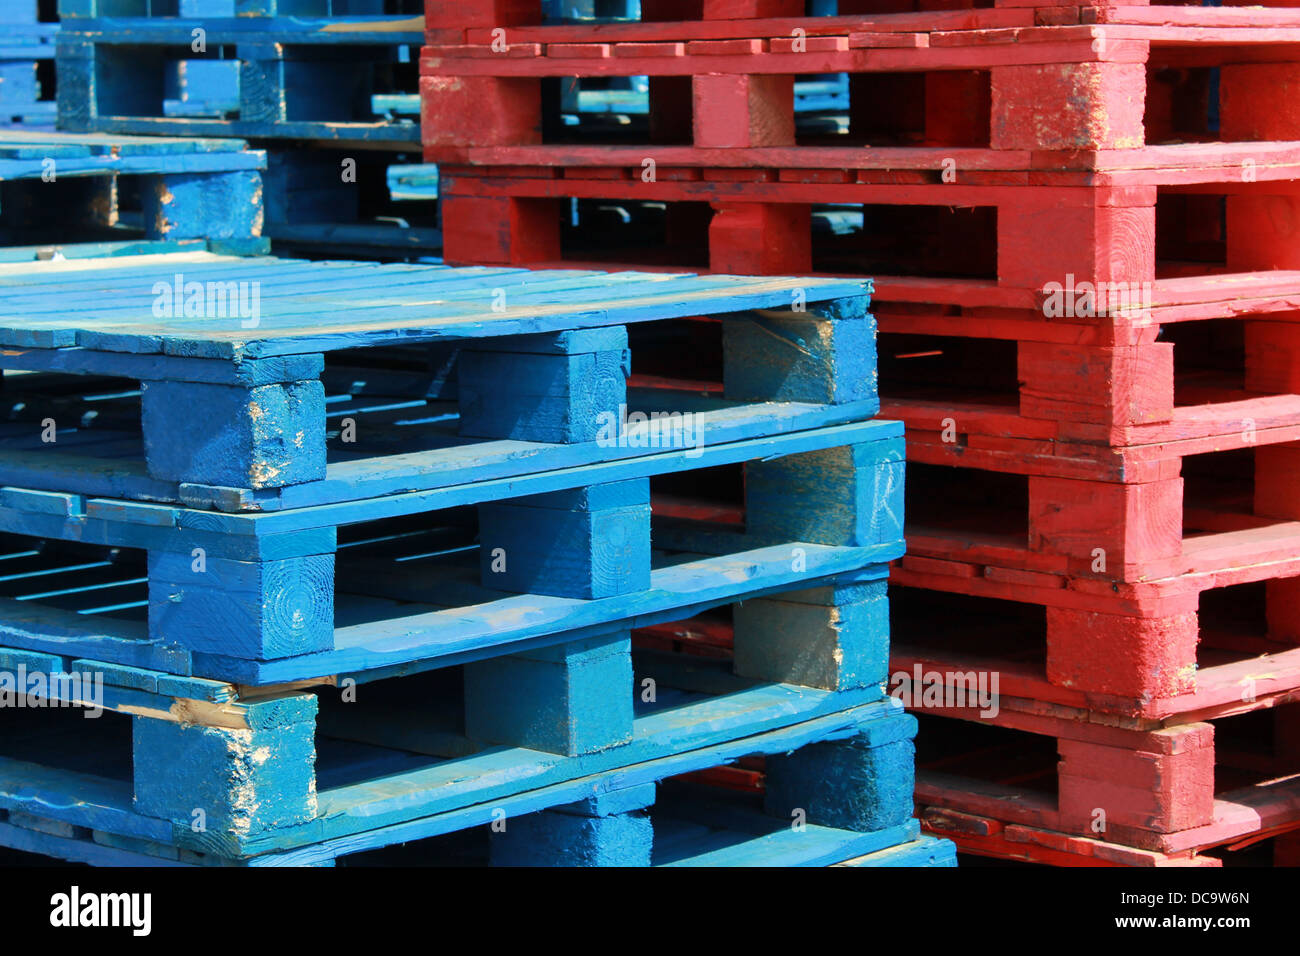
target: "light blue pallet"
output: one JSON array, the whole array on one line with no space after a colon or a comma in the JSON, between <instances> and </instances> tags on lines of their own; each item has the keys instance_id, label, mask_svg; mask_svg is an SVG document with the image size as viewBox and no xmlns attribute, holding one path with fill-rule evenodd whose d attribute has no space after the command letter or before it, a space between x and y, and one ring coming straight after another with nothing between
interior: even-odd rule
<instances>
[{"instance_id":1,"label":"light blue pallet","mask_svg":"<svg viewBox=\"0 0 1300 956\"><path fill-rule=\"evenodd\" d=\"M958 866L956 846L950 840L928 836L922 836L910 842L845 861L836 865L862 867L906 867L929 868L950 868Z\"/></svg>"},{"instance_id":2,"label":"light blue pallet","mask_svg":"<svg viewBox=\"0 0 1300 956\"><path fill-rule=\"evenodd\" d=\"M583 754L565 755L518 747L486 745L440 729L432 714L414 722L385 710L378 724L361 717L315 728L310 720L309 695L221 708L226 724L245 718L252 732L176 723L148 709L150 694L126 688L109 689L104 704L133 714L133 760L127 760L91 720L76 734L42 731L30 720L19 738L10 738L0 762L0 844L105 865L159 861L203 865L329 865L340 856L505 821L505 832L494 837L493 859L497 864L640 865L650 864L655 831L643 809L653 804L658 780L767 754L767 819L741 812L675 852L675 862L736 866L746 855L733 836L747 830L785 864L822 865L914 840L911 804L914 719L878 690L850 694L759 684L712 696L663 690L657 704L639 706L629 741ZM802 848L781 834L799 815L808 824ZM185 719L202 720L207 712L192 704ZM665 860L674 856L666 841L660 848ZM680 822L663 834L683 835Z\"/></svg>"},{"instance_id":3,"label":"light blue pallet","mask_svg":"<svg viewBox=\"0 0 1300 956\"><path fill-rule=\"evenodd\" d=\"M450 663L510 641L518 652L688 606L722 603L755 591L811 584L885 563L901 553L902 432L898 423L856 421L876 411L872 327L859 282L317 264L268 259L236 260L198 255L144 265L55 263L55 270L3 267L14 287L1 311L10 339L0 367L142 379L142 394L95 382L104 398L86 405L64 377L16 376L0 479L0 530L13 534L149 551L149 620L90 617L37 604L5 607L17 647L48 651L69 640L83 653L125 664L187 669L258 684L351 671ZM339 527L478 506L478 549L458 540L470 569L451 567L450 598L408 597L419 606L352 623L333 586ZM624 323L700 312L723 313L728 399L673 392L626 393ZM426 401L427 382L409 400L351 395L327 403L317 349L437 340L450 335L463 344L456 368L458 405ZM744 462L748 464L746 534L655 531L656 549L721 558L703 567L651 556L648 477ZM261 277L273 314L232 342L209 320L142 318L141 290L183 268L188 276ZM695 414L693 442L679 422L657 443L638 425L615 441L603 440L595 421L623 405ZM326 423L340 416L373 438L326 460ZM794 292L811 303L807 312L748 311L784 305ZM271 487L239 488L234 482L266 473ZM200 355L234 345L236 361ZM63 438L46 441L48 423L62 421ZM136 413L143 419L144 443L130 427ZM190 568L201 553L211 572ZM510 308L493 311L499 292ZM379 322L352 321L377 312Z\"/></svg>"},{"instance_id":4,"label":"light blue pallet","mask_svg":"<svg viewBox=\"0 0 1300 956\"><path fill-rule=\"evenodd\" d=\"M260 249L262 171L267 163L264 152L249 150L241 140L157 138L0 129L0 182L4 187L4 208L0 220L0 233L6 246L30 244L41 230L56 222L59 242L95 241L104 233L137 231L150 240L210 239L231 242L243 240L245 252ZM127 230L127 216L118 208L110 186L128 176L139 181L141 211Z\"/></svg>"},{"instance_id":5,"label":"light blue pallet","mask_svg":"<svg viewBox=\"0 0 1300 956\"><path fill-rule=\"evenodd\" d=\"M518 479L456 486L433 493L358 502L277 513L231 515L92 498L74 506L65 495L0 490L0 529L18 536L4 543L9 554L25 554L36 539L148 551L150 569L97 553L41 556L7 565L18 577L0 580L0 641L28 650L206 675L255 686L363 672L371 679L565 643L618 629L683 619L713 606L796 588L884 581L885 563L901 555L902 444L900 436L838 447L847 438L897 431L897 424L873 422L726 446L702 460L706 463L763 459L751 468L748 534L663 526L651 532L641 479L624 478L587 487L633 497L590 512L506 507L492 525L484 523L497 506L480 506L479 543L438 557L439 527L368 550L336 545L338 524L429 512L446 505L486 502L535 489L553 496L575 477L546 472ZM830 472L822 490L785 487L805 459ZM498 546L513 554L515 577L497 575L482 563ZM834 462L855 453L860 475L834 474ZM210 576L192 571L194 549L201 549ZM36 599L59 580L71 593ZM640 459L623 467L662 468L665 461ZM308 592L285 584L305 575L315 584ZM334 578L367 583L335 592ZM529 549L550 557L530 569ZM619 527L622 538L616 545L602 527ZM764 496L769 475L776 500ZM846 507L846 520L829 516Z\"/></svg>"},{"instance_id":6,"label":"light blue pallet","mask_svg":"<svg viewBox=\"0 0 1300 956\"><path fill-rule=\"evenodd\" d=\"M36 22L35 0L29 2L0 5L0 129L18 126L25 129L53 126L56 106L51 91L42 89L37 72L37 62L54 59L57 24Z\"/></svg>"},{"instance_id":7,"label":"light blue pallet","mask_svg":"<svg viewBox=\"0 0 1300 956\"><path fill-rule=\"evenodd\" d=\"M424 36L419 17L369 16L317 17L309 16L98 17L66 19L58 39L60 129L172 135L230 135L262 139L277 138L375 148L419 147L419 123L406 117L356 114L353 104L369 90L376 64L411 65ZM195 30L202 30L207 49L196 54L192 47Z\"/></svg>"},{"instance_id":8,"label":"light blue pallet","mask_svg":"<svg viewBox=\"0 0 1300 956\"><path fill-rule=\"evenodd\" d=\"M697 859L685 855L665 862L654 861L654 866L735 867L787 868L831 865L860 867L901 868L957 867L956 850L950 841L923 835L838 862L838 855L909 835L913 828L908 825L868 834L827 827L808 827L801 836L779 822L768 819L774 833L759 837L743 830L721 832L731 843L726 853L704 848ZM0 846L44 856L102 867L194 867L200 864L173 860L168 856L151 856L81 838L0 822ZM679 831L673 818L656 814L653 818L655 843L678 840ZM440 865L436 860L418 865Z\"/></svg>"},{"instance_id":9,"label":"light blue pallet","mask_svg":"<svg viewBox=\"0 0 1300 956\"><path fill-rule=\"evenodd\" d=\"M391 197L395 200L416 201L438 199L438 168L436 164L391 165L386 176Z\"/></svg>"},{"instance_id":10,"label":"light blue pallet","mask_svg":"<svg viewBox=\"0 0 1300 956\"><path fill-rule=\"evenodd\" d=\"M950 841L920 835L918 822L912 819L899 826L866 833L831 827L806 826L798 830L789 823L758 812L723 807L705 810L678 804L655 812L655 865L677 867L773 868L830 866L897 867L956 867L956 849Z\"/></svg>"},{"instance_id":11,"label":"light blue pallet","mask_svg":"<svg viewBox=\"0 0 1300 956\"><path fill-rule=\"evenodd\" d=\"M93 467L80 453L82 442L127 441L130 435L74 432L53 448L34 431L13 435L0 470L3 484L88 495L182 501L201 507L271 511L436 489L458 480L496 480L542 470L591 466L651 454L633 433L623 442L601 441L602 414L614 414L626 396L618 367L626 362L626 325L699 314L722 316L729 355L724 397L665 392L649 407L692 413L710 445L859 420L875 413L874 332L863 281L476 268L200 257L135 262L7 266L0 275L10 290L0 309L0 342L13 347L0 357L0 369L118 376L143 382L144 456L125 445ZM327 452L327 416L356 410L363 436L365 404L330 405L320 383L324 351L420 344L458 351L455 392L436 369L408 399L426 412L391 438L399 444L382 458L348 446ZM258 315L247 321L230 305L224 318L154 316L192 287L222 290L239 284L246 305L258 295ZM283 434L298 436L291 455L282 445ZM64 449L79 459L60 468ZM809 311L780 313L798 301Z\"/></svg>"},{"instance_id":12,"label":"light blue pallet","mask_svg":"<svg viewBox=\"0 0 1300 956\"><path fill-rule=\"evenodd\" d=\"M264 255L269 250L270 240L263 238L255 239L211 240L201 239L167 240L120 240L116 241L48 244L0 247L0 264L29 263L62 259L93 259L163 255L179 252L208 252L219 255Z\"/></svg>"}]
</instances>

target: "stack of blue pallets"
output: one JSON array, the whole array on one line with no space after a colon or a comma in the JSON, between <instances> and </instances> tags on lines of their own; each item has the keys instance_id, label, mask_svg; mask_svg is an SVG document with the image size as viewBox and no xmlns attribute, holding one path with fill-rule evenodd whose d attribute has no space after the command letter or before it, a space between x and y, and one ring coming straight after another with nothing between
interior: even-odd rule
<instances>
[{"instance_id":1,"label":"stack of blue pallets","mask_svg":"<svg viewBox=\"0 0 1300 956\"><path fill-rule=\"evenodd\" d=\"M415 52L423 38L423 6L419 0L350 0L346 4L323 0L60 0L62 23L58 41L58 128L119 134L246 138L268 151L265 233L282 253L398 259L438 256L442 245L433 202L394 204L387 191L387 168L420 160L419 118L387 109L389 100L417 95Z\"/></svg>"},{"instance_id":2,"label":"stack of blue pallets","mask_svg":"<svg viewBox=\"0 0 1300 956\"><path fill-rule=\"evenodd\" d=\"M58 23L41 21L40 0L0 0L0 127L53 128L55 114L53 61L55 54L55 39Z\"/></svg>"},{"instance_id":3,"label":"stack of blue pallets","mask_svg":"<svg viewBox=\"0 0 1300 956\"><path fill-rule=\"evenodd\" d=\"M200 252L0 265L0 360L9 415L0 434L0 670L40 684L35 698L102 707L0 709L0 844L98 864L318 865L398 844L476 829L493 864L952 865L952 844L919 836L912 814L912 718L883 693L888 651L886 563L902 554L902 427L875 414L874 326L863 281L312 262ZM717 336L722 389L664 381L629 389L641 343L684 326ZM631 631L703 615L729 622L735 651L717 658L634 647ZM743 522L716 522L701 508L652 513L651 499L743 471ZM766 757L762 796L708 788L682 777L756 755Z\"/></svg>"}]
</instances>

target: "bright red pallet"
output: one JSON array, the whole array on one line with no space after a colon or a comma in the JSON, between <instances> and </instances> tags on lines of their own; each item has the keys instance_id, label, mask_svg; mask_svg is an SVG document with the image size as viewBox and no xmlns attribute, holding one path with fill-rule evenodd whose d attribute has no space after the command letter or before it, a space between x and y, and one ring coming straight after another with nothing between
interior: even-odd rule
<instances>
[{"instance_id":1,"label":"bright red pallet","mask_svg":"<svg viewBox=\"0 0 1300 956\"><path fill-rule=\"evenodd\" d=\"M1146 298L1149 284L1161 279L1221 279L1199 290L1222 301L1223 282L1240 281L1242 273L1300 267L1300 243L1287 221L1300 217L1300 155L1293 145L1290 161L1243 183L1242 168L1218 165L1200 170L1203 182L1130 186L974 185L941 182L937 173L928 183L908 183L908 175L878 171L870 177L844 170L698 169L656 166L654 181L642 181L638 169L479 168L444 165L440 185L446 259L458 263L547 265L597 261L656 265L646 246L657 248L664 267L741 274L861 274L877 279L877 301L984 309L1034 309L1041 318L1051 284L1104 283ZM565 247L564 224L570 198L613 204L663 203L667 210L667 232L640 237L633 229L601 231L599 240L575 251ZM814 205L859 204L871 218L871 231L813 239ZM1151 324L1120 312L1101 326L1142 327ZM1274 288L1278 309L1294 301L1295 289ZM1204 224L1205 234L1179 233L1177 226L1188 219ZM1133 335L1118 334L1109 344L1134 344ZM1216 210L1225 202L1227 214L1221 235ZM634 251L619 255L620 242Z\"/></svg>"},{"instance_id":2,"label":"bright red pallet","mask_svg":"<svg viewBox=\"0 0 1300 956\"><path fill-rule=\"evenodd\" d=\"M1297 76L1300 18L1291 25L1215 27L1099 24L905 32L847 28L836 36L786 32L726 39L622 40L593 28L581 39L519 41L518 32L499 28L496 40L424 47L421 63L423 138L427 162L610 167L626 161L630 149L661 162L704 167L718 165L715 152L734 153L731 163L748 166L771 163L773 151L784 151L781 166L824 168L837 143L851 146L988 148L994 151L1073 152L1136 148L1160 142L1282 140L1267 128L1294 119L1264 94ZM544 96L542 78L600 78L649 75L649 123L630 139L626 129L615 140L578 136L558 124L558 105ZM793 105L795 76L849 73L849 104L839 133L799 126ZM1211 67L1220 68L1219 129L1210 128ZM1076 168L1085 169L1086 155L1075 155Z\"/></svg>"},{"instance_id":3,"label":"bright red pallet","mask_svg":"<svg viewBox=\"0 0 1300 956\"><path fill-rule=\"evenodd\" d=\"M1300 563L1295 560L1294 538L1281 552L1287 556L1257 567L1246 563L1223 573L1195 573L1140 585L1119 585L1040 572L1027 572L915 555L904 559L890 577L896 585L1010 602L1036 610L1037 618L1003 637L1014 644L1007 653L1025 655L1007 674L1037 699L1155 717L1191 710L1236 705L1247 690L1265 688L1289 691L1300 685L1300 656L1293 619ZM1264 598L1252 593L1251 606L1265 605L1256 624L1236 628L1225 625L1213 635L1200 623L1202 605L1214 608L1233 594L1225 589L1262 583ZM938 664L946 658L945 642L963 637L962 621L952 621L947 631L912 635L904 627L895 634L898 648ZM1225 614L1206 614L1216 627Z\"/></svg>"},{"instance_id":4,"label":"bright red pallet","mask_svg":"<svg viewBox=\"0 0 1300 956\"><path fill-rule=\"evenodd\" d=\"M959 852L991 858L1067 867L1220 867L1223 862L1214 857L1189 853L1169 854L1123 846L1088 837L1083 837L1009 823L992 818L932 807L921 809L919 815L924 832L950 839L957 845Z\"/></svg>"},{"instance_id":5,"label":"bright red pallet","mask_svg":"<svg viewBox=\"0 0 1300 956\"><path fill-rule=\"evenodd\" d=\"M521 42L581 42L596 37L641 42L788 35L798 26L813 37L853 29L881 32L986 29L1039 25L1105 23L1138 26L1217 28L1284 28L1300 26L1300 17L1291 6L1248 3L1207 8L1183 5L1150 5L1098 0L1084 4L1065 4L1049 0L1002 0L978 5L966 0L839 0L837 16L807 16L805 0L642 0L640 21L542 24L542 0L440 0L428 3L425 20L428 42L489 44L495 37L492 30L508 29L511 37Z\"/></svg>"},{"instance_id":6,"label":"bright red pallet","mask_svg":"<svg viewBox=\"0 0 1300 956\"><path fill-rule=\"evenodd\" d=\"M1175 856L1232 845L1300 829L1300 707L1293 703L1208 722L1184 723L1142 721L1101 723L1086 713L1013 698L1003 692L997 716L981 716L977 707L921 706L924 725L918 738L917 803L922 820L931 808Z\"/></svg>"}]
</instances>

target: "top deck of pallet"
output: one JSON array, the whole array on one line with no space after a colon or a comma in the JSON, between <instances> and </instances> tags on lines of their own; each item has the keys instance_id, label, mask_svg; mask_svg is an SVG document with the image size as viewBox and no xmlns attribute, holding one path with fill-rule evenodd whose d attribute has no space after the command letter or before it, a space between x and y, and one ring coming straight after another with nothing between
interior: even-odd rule
<instances>
[{"instance_id":1,"label":"top deck of pallet","mask_svg":"<svg viewBox=\"0 0 1300 956\"><path fill-rule=\"evenodd\" d=\"M862 280L531 271L526 269L319 262L192 253L157 259L28 263L0 265L0 286L7 288L0 310L0 345L17 348L79 348L96 351L232 360L314 353L388 344L408 344L602 328L649 320L760 309L790 309L798 297L808 303L863 296L870 284ZM230 283L255 283L260 306L254 328L232 308L230 317L156 317L200 287L207 298L230 294ZM557 289L545 283L554 279L573 279Z\"/></svg>"},{"instance_id":2,"label":"top deck of pallet","mask_svg":"<svg viewBox=\"0 0 1300 956\"><path fill-rule=\"evenodd\" d=\"M804 3L729 4L722 15L690 16L685 5L680 3L672 15L638 19L568 20L560 22L543 16L540 1L533 10L526 4L505 4L490 0L467 0L463 2L429 4L426 19L429 42L491 43L493 29L509 28L511 42L635 42L680 41L768 36L792 37L797 27L808 37L854 32L891 34L962 31L991 31L1030 27L1106 23L1147 29L1147 37L1169 29L1229 30L1254 29L1282 30L1300 26L1300 13L1293 8L1161 5L1094 4L1066 6L1053 2L1031 3L975 9L937 9L806 16ZM1051 7L1048 12L1034 7Z\"/></svg>"}]
</instances>

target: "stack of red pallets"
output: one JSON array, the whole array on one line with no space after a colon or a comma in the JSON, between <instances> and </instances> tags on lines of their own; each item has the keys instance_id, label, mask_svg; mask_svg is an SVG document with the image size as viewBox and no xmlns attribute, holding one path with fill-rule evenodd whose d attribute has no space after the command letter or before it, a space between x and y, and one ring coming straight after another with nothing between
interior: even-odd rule
<instances>
[{"instance_id":1,"label":"stack of red pallets","mask_svg":"<svg viewBox=\"0 0 1300 956\"><path fill-rule=\"evenodd\" d=\"M1276 863L1300 862L1300 371L1300 102L1285 91L1300 80L1300 10L1282 7L953 5L840 1L835 16L807 16L803 0L644 0L639 21L543 24L537 0L429 4L421 83L426 161L440 163L445 255L452 263L613 264L733 273L866 275L875 278L883 414L908 425L908 552L892 575L894 667L920 716L917 804L923 823L973 853L1066 864L1216 865L1229 849L1268 840ZM561 88L648 76L649 117L625 127L564 123ZM795 111L795 78L847 73L848 106L829 116ZM982 675L998 706L964 695L961 685Z\"/></svg>"}]
</instances>

